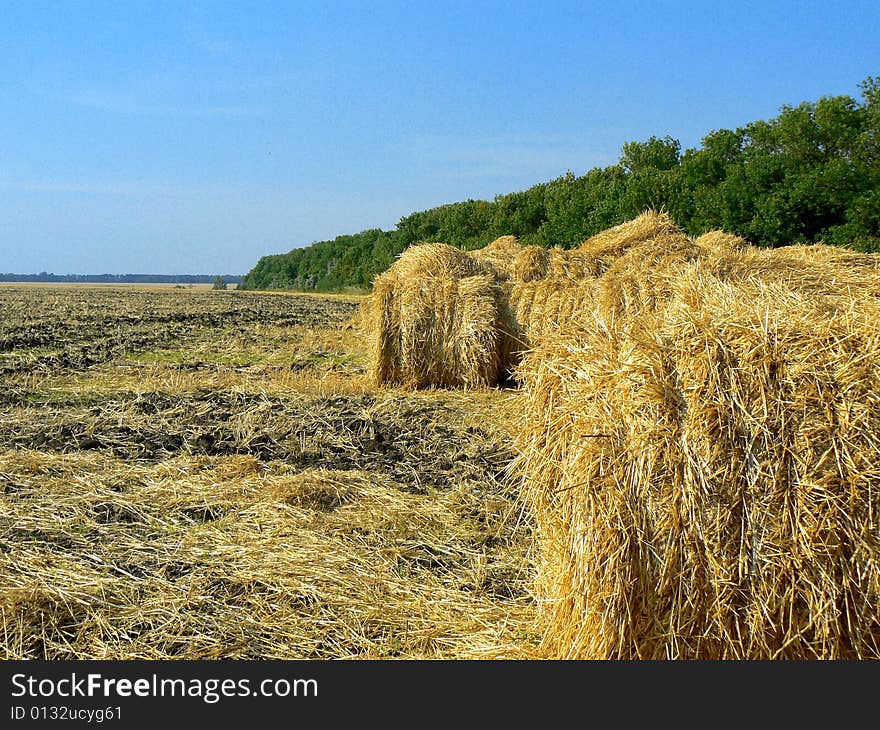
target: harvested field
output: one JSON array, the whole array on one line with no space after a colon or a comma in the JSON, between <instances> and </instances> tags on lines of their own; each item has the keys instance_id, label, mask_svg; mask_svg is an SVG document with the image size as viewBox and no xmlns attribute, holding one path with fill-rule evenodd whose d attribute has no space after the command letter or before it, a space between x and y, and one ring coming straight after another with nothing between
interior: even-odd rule
<instances>
[{"instance_id":1,"label":"harvested field","mask_svg":"<svg viewBox=\"0 0 880 730\"><path fill-rule=\"evenodd\" d=\"M374 389L366 382L367 343L349 323L359 298L131 288L5 287L0 290L0 374L0 610L3 658L437 658L533 656L536 644L530 595L529 524L503 476L513 457L509 430L513 394L500 391L414 393Z\"/></svg>"},{"instance_id":2,"label":"harvested field","mask_svg":"<svg viewBox=\"0 0 880 730\"><path fill-rule=\"evenodd\" d=\"M126 290L2 289L0 433L0 612L6 658L337 658L880 658L880 379L880 258L820 246L764 251L720 232L689 239L661 215L648 214L566 251L524 248L510 236L473 255L437 243L412 249L378 280L372 298ZM487 388L513 367L522 390Z\"/></svg>"},{"instance_id":3,"label":"harvested field","mask_svg":"<svg viewBox=\"0 0 880 730\"><path fill-rule=\"evenodd\" d=\"M212 339L221 333L227 338L260 340L262 328L325 327L345 321L356 305L342 298L326 298L318 308L310 297L286 298L238 292L233 295L208 291L178 292L170 290L140 288L54 287L7 287L0 288L0 311L3 315L0 337L0 374L73 372L123 356L152 353L165 347L194 349L203 344L207 353L214 352Z\"/></svg>"}]
</instances>

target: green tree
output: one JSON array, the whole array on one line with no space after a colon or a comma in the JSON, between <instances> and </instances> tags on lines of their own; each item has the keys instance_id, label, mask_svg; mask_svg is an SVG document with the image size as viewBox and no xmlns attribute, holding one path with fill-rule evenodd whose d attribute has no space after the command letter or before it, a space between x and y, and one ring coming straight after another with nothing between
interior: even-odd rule
<instances>
[{"instance_id":1,"label":"green tree","mask_svg":"<svg viewBox=\"0 0 880 730\"><path fill-rule=\"evenodd\" d=\"M880 251L880 80L870 77L861 83L861 102L848 96L823 97L817 101L782 107L776 119L755 121L735 130L721 129L706 134L699 147L682 151L679 141L668 136L623 144L618 164L593 169L580 176L571 173L522 191L496 196L493 201L467 200L403 216L393 231L375 229L320 242L279 255L263 257L238 286L243 289L289 288L330 290L348 286L367 287L408 245L437 240L467 249L481 247L499 235L513 234L528 244L574 246L596 232L627 220L648 208L665 208L685 231L696 235L717 227L742 236L760 246L776 246L820 240L865 251Z\"/></svg>"}]
</instances>

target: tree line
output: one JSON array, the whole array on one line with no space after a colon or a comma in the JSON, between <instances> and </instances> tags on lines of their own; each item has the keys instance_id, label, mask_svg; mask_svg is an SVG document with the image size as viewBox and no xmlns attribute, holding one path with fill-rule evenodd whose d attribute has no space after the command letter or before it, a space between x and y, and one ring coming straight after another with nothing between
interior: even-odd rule
<instances>
[{"instance_id":1,"label":"tree line","mask_svg":"<svg viewBox=\"0 0 880 730\"><path fill-rule=\"evenodd\" d=\"M793 106L783 106L777 118L708 133L697 148L682 151L679 141L668 136L623 144L619 163L578 176L571 173L526 190L498 196L492 201L468 200L410 214L401 219L394 230L373 229L320 242L282 254L263 257L241 282L240 289L290 289L328 291L370 287L374 276L386 270L406 247L419 242L442 241L467 250L481 247L500 235L514 234L525 244L573 247L592 234L632 218L648 208L665 209L684 230L694 236L717 228L739 235L758 246L772 247L821 241L866 252L880 252L880 78L869 77L860 84L861 97L831 96Z\"/></svg>"}]
</instances>

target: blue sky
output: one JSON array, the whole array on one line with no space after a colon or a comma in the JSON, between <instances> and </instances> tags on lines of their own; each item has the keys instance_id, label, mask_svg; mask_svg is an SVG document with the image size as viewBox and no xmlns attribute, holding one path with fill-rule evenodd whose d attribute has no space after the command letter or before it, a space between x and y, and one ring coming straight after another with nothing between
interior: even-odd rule
<instances>
[{"instance_id":1,"label":"blue sky","mask_svg":"<svg viewBox=\"0 0 880 730\"><path fill-rule=\"evenodd\" d=\"M456 200L484 198L616 161L623 142L668 134L693 147L707 131L775 116L781 105L837 94L858 95L858 82L880 72L880 2L620 2L184 3L0 2L0 271L74 273L245 273L262 255L369 228L391 228L404 214Z\"/></svg>"}]
</instances>

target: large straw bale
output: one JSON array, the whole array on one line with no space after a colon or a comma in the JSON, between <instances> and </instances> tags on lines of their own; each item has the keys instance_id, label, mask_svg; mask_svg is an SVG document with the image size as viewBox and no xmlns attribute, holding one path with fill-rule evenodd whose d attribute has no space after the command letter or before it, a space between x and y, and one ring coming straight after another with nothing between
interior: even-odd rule
<instances>
[{"instance_id":1,"label":"large straw bale","mask_svg":"<svg viewBox=\"0 0 880 730\"><path fill-rule=\"evenodd\" d=\"M401 348L400 333L400 314L397 307L398 292L396 292L397 278L392 270L377 277L374 281L373 292L367 301L362 306L363 315L369 318L370 323L368 329L370 348L371 376L376 384L400 384L405 380L400 361Z\"/></svg>"},{"instance_id":2,"label":"large straw bale","mask_svg":"<svg viewBox=\"0 0 880 730\"><path fill-rule=\"evenodd\" d=\"M591 306L594 301L594 288L589 281L578 281L554 279L548 279L518 284L513 289L511 296L511 305L521 336L522 349L527 349L542 336L543 332L563 325L577 312L585 306Z\"/></svg>"},{"instance_id":3,"label":"large straw bale","mask_svg":"<svg viewBox=\"0 0 880 730\"><path fill-rule=\"evenodd\" d=\"M620 317L630 310L660 306L669 298L672 282L693 263L699 261L740 260L742 252L755 251L744 239L721 231L713 231L694 239L675 229L666 228L661 234L645 240L631 242L609 266L607 270L596 283L601 304L607 315Z\"/></svg>"},{"instance_id":4,"label":"large straw bale","mask_svg":"<svg viewBox=\"0 0 880 730\"><path fill-rule=\"evenodd\" d=\"M406 282L400 297L401 364L404 376L401 382L416 387L436 386L457 387L471 387L494 384L497 380L499 363L497 319L497 286L490 275L478 275L459 279L443 278Z\"/></svg>"},{"instance_id":5,"label":"large straw bale","mask_svg":"<svg viewBox=\"0 0 880 730\"><path fill-rule=\"evenodd\" d=\"M867 254L838 246L833 246L819 243L817 244L794 244L770 250L773 254L790 260L798 260L816 263L827 263L849 267L856 269L877 269L880 265L880 257L876 254Z\"/></svg>"},{"instance_id":6,"label":"large straw bale","mask_svg":"<svg viewBox=\"0 0 880 730\"><path fill-rule=\"evenodd\" d=\"M363 306L365 316L370 317L371 374L375 383L413 387L440 386L471 386L496 382L500 358L497 321L500 293L493 268L454 247L439 242L410 247L389 270L376 278L369 302ZM483 354L475 354L480 347L488 348Z\"/></svg>"},{"instance_id":7,"label":"large straw bale","mask_svg":"<svg viewBox=\"0 0 880 730\"><path fill-rule=\"evenodd\" d=\"M408 248L390 270L376 279L373 297L364 305L362 318L372 322L373 374L377 384L403 384L417 386L493 383L491 373L496 371L498 379L505 380L521 356L546 329L557 327L596 299L594 289L604 292L605 305L616 310L632 305L646 285L659 292L657 281L709 249L693 242L676 229L667 215L650 211L634 220L591 238L579 249L524 247L512 236L502 236L480 250L465 252L444 244L425 244ZM476 341L493 344L496 349L487 353L477 367L472 355L465 358L449 354L471 352L470 346L456 345L451 341L459 291L455 282L471 276L488 276L498 285L485 298L484 308L494 298L497 333L493 339L488 333L488 313L478 326L463 328L467 332L482 331ZM463 311L480 312L480 307L463 303ZM720 244L711 249L718 258L722 249ZM453 357L445 366L440 358ZM465 368L459 376L454 374L459 367Z\"/></svg>"},{"instance_id":8,"label":"large straw bale","mask_svg":"<svg viewBox=\"0 0 880 730\"><path fill-rule=\"evenodd\" d=\"M545 330L563 325L586 306L601 305L610 313L620 314L629 307L641 305L643 292L661 293L660 281L671 280L688 264L706 254L707 249L678 230L666 214L649 211L634 220L594 236L577 249L569 250L554 247L548 251L547 273L542 282L521 296L521 301L529 301L528 311L524 313L522 303L516 302L521 329L535 341ZM732 247L732 243L720 237L714 242L719 249L724 245Z\"/></svg>"},{"instance_id":9,"label":"large straw bale","mask_svg":"<svg viewBox=\"0 0 880 730\"><path fill-rule=\"evenodd\" d=\"M490 267L496 275L499 280L506 280L515 276L515 263L519 254L523 251L524 247L520 244L515 236L501 236L484 247L469 252L470 256L475 260Z\"/></svg>"},{"instance_id":10,"label":"large straw bale","mask_svg":"<svg viewBox=\"0 0 880 730\"><path fill-rule=\"evenodd\" d=\"M536 590L546 627L546 649L551 656L593 658L880 658L880 307L875 299L830 288L819 294L752 279L726 282L694 265L669 285L673 291L665 307L648 307L611 322L600 307L586 308L527 353L519 371L529 394L520 464L537 526L540 554Z\"/></svg>"},{"instance_id":11,"label":"large straw bale","mask_svg":"<svg viewBox=\"0 0 880 730\"><path fill-rule=\"evenodd\" d=\"M706 249L712 251L729 251L742 250L750 245L742 238L733 234L727 233L721 230L714 230L703 234L695 239L696 243Z\"/></svg>"},{"instance_id":12,"label":"large straw bale","mask_svg":"<svg viewBox=\"0 0 880 730\"><path fill-rule=\"evenodd\" d=\"M546 334L565 324L586 308L595 306L595 289L590 282L551 278L529 282L516 282L505 298L506 302L507 324L503 333L507 339L502 348L503 369L509 378L513 376L523 354Z\"/></svg>"},{"instance_id":13,"label":"large straw bale","mask_svg":"<svg viewBox=\"0 0 880 730\"><path fill-rule=\"evenodd\" d=\"M514 279L521 282L529 282L545 278L547 274L550 252L543 246L532 245L524 248L516 257L514 264Z\"/></svg>"},{"instance_id":14,"label":"large straw bale","mask_svg":"<svg viewBox=\"0 0 880 730\"><path fill-rule=\"evenodd\" d=\"M464 251L444 243L427 243L407 248L386 274L391 274L396 281L404 282L427 275L436 278L450 277L458 278L480 274L490 274L494 271L483 261Z\"/></svg>"},{"instance_id":15,"label":"large straw bale","mask_svg":"<svg viewBox=\"0 0 880 730\"><path fill-rule=\"evenodd\" d=\"M604 269L598 260L590 254L577 249L567 250L557 247L552 247L549 251L546 278L558 280L580 281L587 278L594 278L600 275Z\"/></svg>"},{"instance_id":16,"label":"large straw bale","mask_svg":"<svg viewBox=\"0 0 880 730\"><path fill-rule=\"evenodd\" d=\"M644 241L634 242L612 263L596 285L604 309L609 317L618 317L633 309L658 306L668 296L670 283L690 264L707 253L707 249L680 232L668 232Z\"/></svg>"},{"instance_id":17,"label":"large straw bale","mask_svg":"<svg viewBox=\"0 0 880 730\"><path fill-rule=\"evenodd\" d=\"M377 280L374 290L373 379L377 384L392 384L414 387L442 386L449 387L471 387L496 384L501 366L501 337L499 323L500 288L491 274L460 277L426 275L401 281Z\"/></svg>"},{"instance_id":18,"label":"large straw bale","mask_svg":"<svg viewBox=\"0 0 880 730\"><path fill-rule=\"evenodd\" d=\"M843 292L858 292L865 296L880 297L880 255L851 252L824 245L798 245L772 249L763 249L749 246L739 249L715 249L703 257L704 270L728 281L751 281L774 282L804 293Z\"/></svg>"},{"instance_id":19,"label":"large straw bale","mask_svg":"<svg viewBox=\"0 0 880 730\"><path fill-rule=\"evenodd\" d=\"M597 301L611 322L632 310L662 307L670 297L671 285L685 268L697 263L702 271L732 282L764 281L777 283L804 293L859 289L875 297L880 291L880 258L823 246L796 246L766 251L747 245L743 239L717 230L693 240L682 233L665 213L649 211L634 220L593 236L577 249L522 247L513 235L501 237L479 251L465 252L444 244L426 244L409 248L389 271L377 278L370 302L363 307L363 317L372 322L373 374L377 384L444 385L484 383L493 385L492 372L502 381L516 365L522 352L533 346L548 328L552 330ZM476 366L471 346L452 341L457 312L487 312L493 300L495 310L462 329L493 348ZM456 281L475 276L487 277L493 282L478 307L470 285L459 291ZM494 320L498 331L491 337L488 329ZM441 357L453 357L445 366ZM472 353L464 358L453 353Z\"/></svg>"},{"instance_id":20,"label":"large straw bale","mask_svg":"<svg viewBox=\"0 0 880 730\"><path fill-rule=\"evenodd\" d=\"M490 275L477 275L459 280L454 294L455 309L450 337L452 346L447 345L446 356L447 365L451 365L444 385L471 387L495 385L502 376L500 372L503 365L502 338L501 324L503 320L501 288Z\"/></svg>"},{"instance_id":21,"label":"large straw bale","mask_svg":"<svg viewBox=\"0 0 880 730\"><path fill-rule=\"evenodd\" d=\"M593 235L582 243L578 250L593 260L597 271L595 275L600 275L631 246L653 239L666 234L681 233L667 213L649 210L632 220Z\"/></svg>"},{"instance_id":22,"label":"large straw bale","mask_svg":"<svg viewBox=\"0 0 880 730\"><path fill-rule=\"evenodd\" d=\"M521 282L503 284L499 308L499 325L501 340L499 356L500 363L499 376L500 380L506 380L511 377L514 369L519 363L522 353L529 347L526 314L535 304L536 291L541 282L532 282L525 284Z\"/></svg>"}]
</instances>

